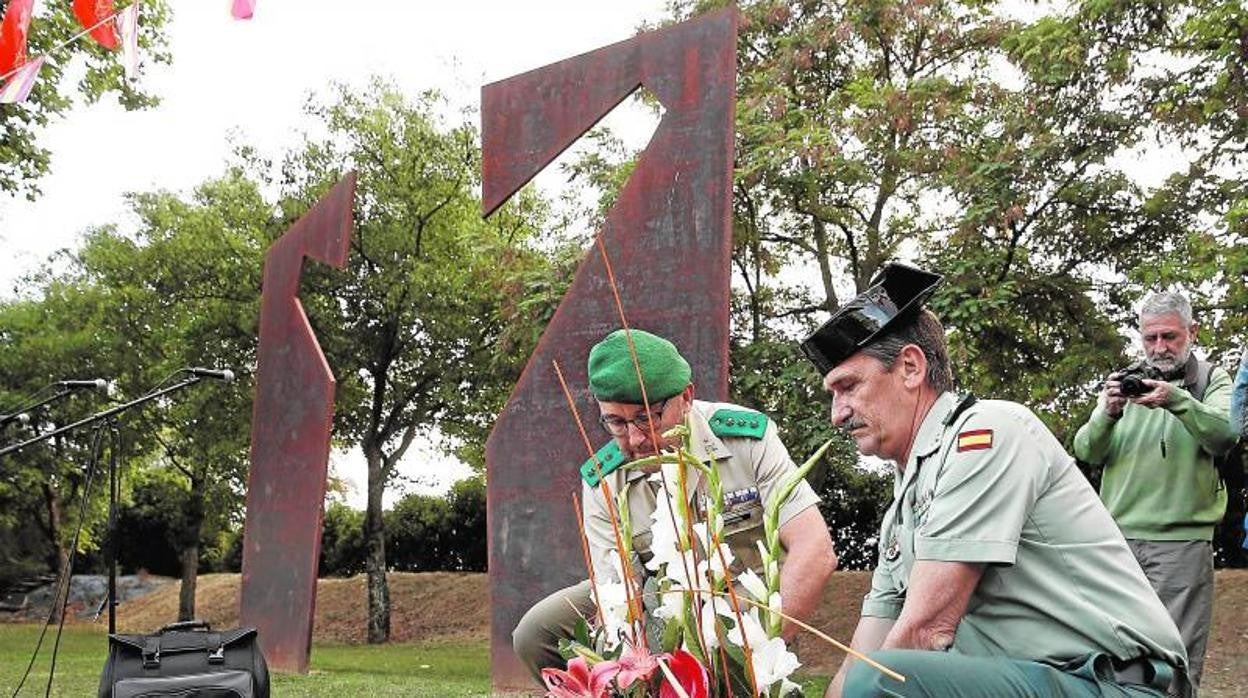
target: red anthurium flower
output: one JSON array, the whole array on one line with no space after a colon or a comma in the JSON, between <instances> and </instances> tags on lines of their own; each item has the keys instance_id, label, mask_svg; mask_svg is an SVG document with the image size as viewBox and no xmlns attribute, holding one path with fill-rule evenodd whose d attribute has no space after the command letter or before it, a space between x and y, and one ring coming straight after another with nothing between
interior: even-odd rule
<instances>
[{"instance_id":1,"label":"red anthurium flower","mask_svg":"<svg viewBox=\"0 0 1248 698\"><path fill-rule=\"evenodd\" d=\"M657 659L644 644L632 645L626 643L626 648L616 663L620 669L616 677L617 686L622 690L626 690L638 680L648 681L658 668Z\"/></svg>"},{"instance_id":2,"label":"red anthurium flower","mask_svg":"<svg viewBox=\"0 0 1248 698\"><path fill-rule=\"evenodd\" d=\"M610 683L620 669L615 661L600 662L590 668L584 658L578 656L569 661L567 671L551 668L542 669L541 676L551 698L608 698L610 694Z\"/></svg>"},{"instance_id":3,"label":"red anthurium flower","mask_svg":"<svg viewBox=\"0 0 1248 698\"><path fill-rule=\"evenodd\" d=\"M709 690L709 678L706 670L694 656L685 650L676 650L668 655L668 666L682 688L690 698L708 698ZM660 689L659 698L679 698L678 694L665 678Z\"/></svg>"}]
</instances>

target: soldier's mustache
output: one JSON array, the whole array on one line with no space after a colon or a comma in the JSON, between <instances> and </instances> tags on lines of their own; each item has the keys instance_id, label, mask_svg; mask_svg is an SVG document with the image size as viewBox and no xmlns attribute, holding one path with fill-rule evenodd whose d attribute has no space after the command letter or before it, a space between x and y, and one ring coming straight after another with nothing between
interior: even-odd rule
<instances>
[{"instance_id":1,"label":"soldier's mustache","mask_svg":"<svg viewBox=\"0 0 1248 698\"><path fill-rule=\"evenodd\" d=\"M856 429L867 426L866 425L865 421L855 419L842 423L840 429L847 433L851 432Z\"/></svg>"}]
</instances>

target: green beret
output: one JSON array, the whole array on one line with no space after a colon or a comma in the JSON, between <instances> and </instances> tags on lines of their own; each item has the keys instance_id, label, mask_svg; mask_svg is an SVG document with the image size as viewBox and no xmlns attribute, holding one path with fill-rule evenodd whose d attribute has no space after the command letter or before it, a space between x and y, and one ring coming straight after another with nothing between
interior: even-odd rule
<instances>
[{"instance_id":1,"label":"green beret","mask_svg":"<svg viewBox=\"0 0 1248 698\"><path fill-rule=\"evenodd\" d=\"M643 404L642 393L625 330L621 329L611 333L591 349L588 361L588 374L591 393L601 401ZM629 331L646 388L646 396L651 403L663 400L678 394L690 383L691 371L689 364L670 341L645 331L633 329Z\"/></svg>"}]
</instances>

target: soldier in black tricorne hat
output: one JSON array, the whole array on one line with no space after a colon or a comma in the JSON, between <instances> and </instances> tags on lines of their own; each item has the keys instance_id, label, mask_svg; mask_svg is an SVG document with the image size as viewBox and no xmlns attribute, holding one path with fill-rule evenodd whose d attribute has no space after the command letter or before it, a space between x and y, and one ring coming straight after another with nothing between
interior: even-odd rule
<instances>
[{"instance_id":1,"label":"soldier in black tricorne hat","mask_svg":"<svg viewBox=\"0 0 1248 698\"><path fill-rule=\"evenodd\" d=\"M922 307L942 277L902 264L890 264L858 295L801 344L822 375L824 387L832 396L831 422L848 431L862 453L890 461L894 467L894 499L883 518L879 540L879 561L851 644L907 678L899 682L848 658L828 689L828 696L1015 696L1160 696L1187 691L1187 657L1177 629L1153 592L1109 514L1059 442L1035 415L1020 404L955 395L943 328L934 314Z\"/></svg>"}]
</instances>

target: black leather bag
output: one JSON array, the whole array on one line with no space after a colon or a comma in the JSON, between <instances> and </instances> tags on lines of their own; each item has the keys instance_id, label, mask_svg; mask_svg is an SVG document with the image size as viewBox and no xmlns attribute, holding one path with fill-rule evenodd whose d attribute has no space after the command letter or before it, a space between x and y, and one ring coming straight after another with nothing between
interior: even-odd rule
<instances>
[{"instance_id":1,"label":"black leather bag","mask_svg":"<svg viewBox=\"0 0 1248 698\"><path fill-rule=\"evenodd\" d=\"M257 643L257 631L252 627L213 632L207 622L188 621L165 626L153 635L132 635L114 634L109 636L109 652L99 686L99 698L268 698L270 694L268 668Z\"/></svg>"}]
</instances>

